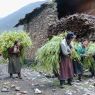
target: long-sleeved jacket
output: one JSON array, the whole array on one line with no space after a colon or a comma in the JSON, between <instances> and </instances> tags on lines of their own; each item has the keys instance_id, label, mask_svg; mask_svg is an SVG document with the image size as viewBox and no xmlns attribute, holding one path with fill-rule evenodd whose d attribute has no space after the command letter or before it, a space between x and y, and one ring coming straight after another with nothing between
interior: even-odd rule
<instances>
[{"instance_id":1,"label":"long-sleeved jacket","mask_svg":"<svg viewBox=\"0 0 95 95\"><path fill-rule=\"evenodd\" d=\"M61 48L63 55L69 55L71 53L71 49L69 45L67 44L66 39L63 39L61 43Z\"/></svg>"},{"instance_id":2,"label":"long-sleeved jacket","mask_svg":"<svg viewBox=\"0 0 95 95\"><path fill-rule=\"evenodd\" d=\"M81 56L85 55L87 49L82 46L82 44L80 44L77 48L76 46L77 53Z\"/></svg>"}]
</instances>

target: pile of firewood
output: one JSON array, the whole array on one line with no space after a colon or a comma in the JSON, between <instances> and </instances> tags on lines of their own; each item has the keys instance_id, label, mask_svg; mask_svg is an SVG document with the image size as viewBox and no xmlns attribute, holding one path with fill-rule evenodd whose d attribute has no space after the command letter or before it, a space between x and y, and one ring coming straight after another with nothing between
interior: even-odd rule
<instances>
[{"instance_id":1,"label":"pile of firewood","mask_svg":"<svg viewBox=\"0 0 95 95\"><path fill-rule=\"evenodd\" d=\"M48 37L50 37L54 35L57 35L61 33L66 30L68 31L72 31L76 33L74 34L76 34L78 39L86 37L86 38L90 38L90 40L95 40L95 16L84 14L73 14L75 15L71 15L65 18L63 18L55 24L51 25L48 30Z\"/></svg>"}]
</instances>

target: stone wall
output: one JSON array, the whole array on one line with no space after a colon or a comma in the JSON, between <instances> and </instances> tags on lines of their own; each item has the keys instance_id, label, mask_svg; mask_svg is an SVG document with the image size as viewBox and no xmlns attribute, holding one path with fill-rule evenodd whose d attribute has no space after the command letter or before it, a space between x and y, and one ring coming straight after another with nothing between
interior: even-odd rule
<instances>
[{"instance_id":1,"label":"stone wall","mask_svg":"<svg viewBox=\"0 0 95 95\"><path fill-rule=\"evenodd\" d=\"M24 25L26 27L24 27L27 32L30 33L31 38L33 43L32 49L28 49L27 56L29 58L34 58L35 56L35 54L38 48L39 48L48 40L47 35L47 30L49 26L53 24L57 21L57 17L56 6L50 5L46 7L40 14L36 16L32 19L31 20L29 23Z\"/></svg>"}]
</instances>

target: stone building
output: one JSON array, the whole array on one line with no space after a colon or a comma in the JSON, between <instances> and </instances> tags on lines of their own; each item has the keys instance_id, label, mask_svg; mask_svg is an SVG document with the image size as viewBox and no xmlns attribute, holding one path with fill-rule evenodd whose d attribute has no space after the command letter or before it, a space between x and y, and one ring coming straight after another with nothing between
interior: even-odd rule
<instances>
[{"instance_id":1,"label":"stone building","mask_svg":"<svg viewBox=\"0 0 95 95\"><path fill-rule=\"evenodd\" d=\"M20 20L18 24L17 23L16 27L20 25L24 25L24 30L28 32L28 34L29 32L33 43L33 46L30 50L29 48L27 55L28 53L27 57L30 58L34 57L35 55L35 53L39 47L40 48L48 39L47 34L47 30L50 25L54 24L57 20L57 15L56 8L54 4L44 3L46 4L42 4L41 7L34 9L31 13L27 14L26 14L25 18Z\"/></svg>"},{"instance_id":2,"label":"stone building","mask_svg":"<svg viewBox=\"0 0 95 95\"><path fill-rule=\"evenodd\" d=\"M48 3L44 3L46 4L42 4L41 7L34 9L31 13L27 14L26 14L25 18L24 18L20 20L19 19L18 25L17 23L15 27L18 27L20 25L24 25L24 29L29 33L30 33L31 38L33 43L33 47L27 51L27 57L30 58L34 58L36 52L38 48L39 48L48 40L48 36L55 35L53 34L58 34L59 32L63 32L64 29L70 30L74 30L75 32L79 31L79 28L85 32L88 32L86 31L87 25L88 24L86 24L86 28L82 23L83 27L81 25L81 29L79 26L78 28L78 30L76 26L74 26L74 20L73 19L71 23L68 23L71 21L67 22L73 17L66 17L63 18L59 21L57 17L57 15L56 4L54 3L50 4ZM76 13L86 13L83 15L83 21L85 18L85 14L86 14L87 19L86 20L87 20L89 17L92 24L93 22L95 18L93 16L91 19L91 16L87 16L87 14L92 15L94 16L95 14L95 8L94 10L95 4L95 0L83 0L86 2L84 2L79 5L77 10L72 14ZM78 20L76 20L75 23L79 25ZM74 17L77 18L75 17L79 18L79 16L72 16ZM73 28L70 26L71 24L73 27ZM81 17L80 19L79 21L81 21ZM91 27L87 30L89 31L89 30ZM86 21L85 22L83 23L86 23ZM64 23L63 25L61 24ZM65 28L63 27L66 26ZM58 30L57 32L55 31ZM95 30L90 30L93 31ZM93 21L91 21L92 19ZM82 15L81 16L82 18Z\"/></svg>"}]
</instances>

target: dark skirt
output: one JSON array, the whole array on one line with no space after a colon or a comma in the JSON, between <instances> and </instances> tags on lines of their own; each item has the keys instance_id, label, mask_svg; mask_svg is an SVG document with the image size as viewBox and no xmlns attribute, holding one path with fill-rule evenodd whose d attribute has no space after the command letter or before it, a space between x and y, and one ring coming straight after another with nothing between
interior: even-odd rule
<instances>
[{"instance_id":1,"label":"dark skirt","mask_svg":"<svg viewBox=\"0 0 95 95\"><path fill-rule=\"evenodd\" d=\"M16 55L13 55L10 57L9 58L8 71L8 73L16 74L21 72L21 66L20 57Z\"/></svg>"},{"instance_id":2,"label":"dark skirt","mask_svg":"<svg viewBox=\"0 0 95 95\"><path fill-rule=\"evenodd\" d=\"M74 60L72 61L74 70L74 74L83 74L83 67L82 63L81 63L76 60Z\"/></svg>"},{"instance_id":3,"label":"dark skirt","mask_svg":"<svg viewBox=\"0 0 95 95\"><path fill-rule=\"evenodd\" d=\"M60 74L59 79L62 80L66 80L72 78L73 78L74 74L73 70L73 66L71 60L69 56L67 56L63 57L65 56L61 57L60 68L59 72Z\"/></svg>"}]
</instances>

